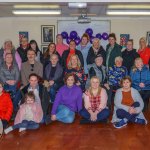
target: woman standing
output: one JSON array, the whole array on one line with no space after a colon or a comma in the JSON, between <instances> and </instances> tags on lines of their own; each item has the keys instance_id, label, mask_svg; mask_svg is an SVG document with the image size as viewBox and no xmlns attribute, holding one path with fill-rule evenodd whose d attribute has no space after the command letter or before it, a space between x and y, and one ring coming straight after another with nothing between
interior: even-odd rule
<instances>
[{"instance_id":1,"label":"woman standing","mask_svg":"<svg viewBox=\"0 0 150 150\"><path fill-rule=\"evenodd\" d=\"M85 74L88 74L87 63L87 61L86 63L88 53L91 46L90 41L89 35L86 33L85 33L82 35L81 42L76 48L81 51L82 55L83 55L84 63L84 68Z\"/></svg>"},{"instance_id":2,"label":"woman standing","mask_svg":"<svg viewBox=\"0 0 150 150\"><path fill-rule=\"evenodd\" d=\"M141 39L140 37L139 43L140 47L138 51L138 53L143 61L144 64L150 67L150 48L146 46L146 40L143 36Z\"/></svg>"},{"instance_id":3,"label":"woman standing","mask_svg":"<svg viewBox=\"0 0 150 150\"><path fill-rule=\"evenodd\" d=\"M107 120L109 116L109 111L107 107L107 94L105 89L100 87L100 81L98 77L94 76L93 76L90 81L90 86L88 90L84 93L84 108L80 111L80 115L84 118L80 123L82 124L83 123L95 122L100 121L107 121Z\"/></svg>"},{"instance_id":4,"label":"woman standing","mask_svg":"<svg viewBox=\"0 0 150 150\"><path fill-rule=\"evenodd\" d=\"M59 54L56 50L56 46L55 43L50 43L48 46L48 48L44 54L44 64L43 62L44 67L42 68L45 68L50 61L51 55L54 54L58 55L59 61L60 62L61 62L61 58Z\"/></svg>"},{"instance_id":5,"label":"woman standing","mask_svg":"<svg viewBox=\"0 0 150 150\"><path fill-rule=\"evenodd\" d=\"M65 85L59 89L58 94L57 92L56 98L54 102L51 114L51 120L53 121L57 120L62 122L65 123L72 123L74 121L75 117L75 112L79 112L82 108L82 92L80 88L76 85L75 84L75 78L73 74L66 74L65 79Z\"/></svg>"},{"instance_id":6,"label":"woman standing","mask_svg":"<svg viewBox=\"0 0 150 150\"><path fill-rule=\"evenodd\" d=\"M113 124L114 122L114 127L117 128L122 128L122 127L127 125L127 123L132 122L130 123L146 124L147 124L147 122L142 112L143 106L144 106L143 101L138 91L135 89L131 87L131 79L128 75L121 80L121 84L122 88L118 89L116 92L114 102L114 111L112 121Z\"/></svg>"},{"instance_id":7,"label":"woman standing","mask_svg":"<svg viewBox=\"0 0 150 150\"><path fill-rule=\"evenodd\" d=\"M71 54L70 61L69 59L67 70L66 68L65 73L73 73L75 76L77 82L76 85L80 86L83 92L85 89L86 79L86 75L84 74L84 70L82 66L81 68L81 64L79 59L77 55L73 54L72 56Z\"/></svg>"}]
</instances>

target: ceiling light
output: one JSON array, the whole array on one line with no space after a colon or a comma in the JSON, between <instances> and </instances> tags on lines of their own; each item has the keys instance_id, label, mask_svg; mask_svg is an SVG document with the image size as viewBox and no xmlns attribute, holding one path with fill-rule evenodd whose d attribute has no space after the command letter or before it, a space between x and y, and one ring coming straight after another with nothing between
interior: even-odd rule
<instances>
[{"instance_id":1,"label":"ceiling light","mask_svg":"<svg viewBox=\"0 0 150 150\"><path fill-rule=\"evenodd\" d=\"M87 3L68 3L68 7L71 8L86 8L87 7Z\"/></svg>"},{"instance_id":2,"label":"ceiling light","mask_svg":"<svg viewBox=\"0 0 150 150\"><path fill-rule=\"evenodd\" d=\"M141 11L135 10L137 11L125 10L127 11L119 10L108 10L107 13L107 15L150 15L150 11Z\"/></svg>"},{"instance_id":3,"label":"ceiling light","mask_svg":"<svg viewBox=\"0 0 150 150\"><path fill-rule=\"evenodd\" d=\"M108 9L150 9L150 5L108 5Z\"/></svg>"},{"instance_id":4,"label":"ceiling light","mask_svg":"<svg viewBox=\"0 0 150 150\"><path fill-rule=\"evenodd\" d=\"M12 13L16 15L60 15L61 14L61 10L13 10Z\"/></svg>"},{"instance_id":5,"label":"ceiling light","mask_svg":"<svg viewBox=\"0 0 150 150\"><path fill-rule=\"evenodd\" d=\"M13 7L17 9L49 9L47 8L53 9L57 9L61 7L58 5L14 5Z\"/></svg>"}]
</instances>

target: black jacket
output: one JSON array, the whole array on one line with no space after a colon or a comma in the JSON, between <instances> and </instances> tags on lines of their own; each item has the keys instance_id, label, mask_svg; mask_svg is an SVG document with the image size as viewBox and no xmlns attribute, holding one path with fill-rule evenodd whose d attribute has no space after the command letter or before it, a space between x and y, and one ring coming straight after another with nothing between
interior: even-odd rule
<instances>
[{"instance_id":1,"label":"black jacket","mask_svg":"<svg viewBox=\"0 0 150 150\"><path fill-rule=\"evenodd\" d=\"M124 65L127 69L129 74L131 69L131 68L134 64L134 60L139 57L140 57L138 53L137 54L136 49L134 49L130 51L129 52L126 48L122 53L123 63L123 67Z\"/></svg>"},{"instance_id":2,"label":"black jacket","mask_svg":"<svg viewBox=\"0 0 150 150\"><path fill-rule=\"evenodd\" d=\"M87 64L91 64L95 63L95 59L97 55L101 54L103 58L103 65L107 64L106 63L106 52L103 48L101 45L99 49L97 53L98 54L94 53L93 47L90 48L88 53L87 60Z\"/></svg>"},{"instance_id":3,"label":"black jacket","mask_svg":"<svg viewBox=\"0 0 150 150\"><path fill-rule=\"evenodd\" d=\"M66 65L66 61L70 51L70 49L65 51L64 51L62 55L62 63L61 63L64 70L67 66ZM78 50L75 50L75 54L78 55L80 61L82 66L80 67L84 67L84 62L82 53Z\"/></svg>"}]
</instances>

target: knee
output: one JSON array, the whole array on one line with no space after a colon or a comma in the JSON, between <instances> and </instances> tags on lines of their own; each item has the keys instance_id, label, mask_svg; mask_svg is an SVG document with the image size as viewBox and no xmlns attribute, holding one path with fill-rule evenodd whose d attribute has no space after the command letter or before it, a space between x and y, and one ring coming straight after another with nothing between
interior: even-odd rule
<instances>
[{"instance_id":1,"label":"knee","mask_svg":"<svg viewBox=\"0 0 150 150\"><path fill-rule=\"evenodd\" d=\"M73 123L74 119L74 117L68 117L66 123Z\"/></svg>"},{"instance_id":2,"label":"knee","mask_svg":"<svg viewBox=\"0 0 150 150\"><path fill-rule=\"evenodd\" d=\"M117 109L116 112L117 116L123 115L122 114L122 109Z\"/></svg>"},{"instance_id":3,"label":"knee","mask_svg":"<svg viewBox=\"0 0 150 150\"><path fill-rule=\"evenodd\" d=\"M39 128L39 124L35 124L34 127L34 129L38 129Z\"/></svg>"},{"instance_id":4,"label":"knee","mask_svg":"<svg viewBox=\"0 0 150 150\"><path fill-rule=\"evenodd\" d=\"M140 103L138 102L133 102L135 103L131 106L135 107L139 107L140 105Z\"/></svg>"},{"instance_id":5,"label":"knee","mask_svg":"<svg viewBox=\"0 0 150 150\"><path fill-rule=\"evenodd\" d=\"M103 116L104 114L105 118L108 118L110 114L110 110L108 109L104 109L103 112Z\"/></svg>"}]
</instances>

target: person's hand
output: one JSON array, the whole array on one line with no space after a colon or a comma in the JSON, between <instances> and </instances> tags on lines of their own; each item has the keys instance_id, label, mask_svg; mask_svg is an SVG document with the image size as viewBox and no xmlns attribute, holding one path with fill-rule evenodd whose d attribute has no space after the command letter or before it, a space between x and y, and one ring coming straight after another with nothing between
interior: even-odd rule
<instances>
[{"instance_id":1,"label":"person's hand","mask_svg":"<svg viewBox=\"0 0 150 150\"><path fill-rule=\"evenodd\" d=\"M131 114L135 114L136 113L136 109L134 107L130 107L129 110L130 115Z\"/></svg>"},{"instance_id":2,"label":"person's hand","mask_svg":"<svg viewBox=\"0 0 150 150\"><path fill-rule=\"evenodd\" d=\"M140 83L139 85L141 88L145 87L145 84L144 83Z\"/></svg>"},{"instance_id":3,"label":"person's hand","mask_svg":"<svg viewBox=\"0 0 150 150\"><path fill-rule=\"evenodd\" d=\"M91 121L96 121L97 119L97 115L98 114L94 113L89 114L92 115L90 117Z\"/></svg>"},{"instance_id":4,"label":"person's hand","mask_svg":"<svg viewBox=\"0 0 150 150\"><path fill-rule=\"evenodd\" d=\"M105 87L109 90L110 88L108 83L104 84Z\"/></svg>"},{"instance_id":5,"label":"person's hand","mask_svg":"<svg viewBox=\"0 0 150 150\"><path fill-rule=\"evenodd\" d=\"M54 121L56 120L56 115L51 115L51 120Z\"/></svg>"},{"instance_id":6,"label":"person's hand","mask_svg":"<svg viewBox=\"0 0 150 150\"><path fill-rule=\"evenodd\" d=\"M49 81L50 86L52 86L54 83L54 81L52 80Z\"/></svg>"}]
</instances>

